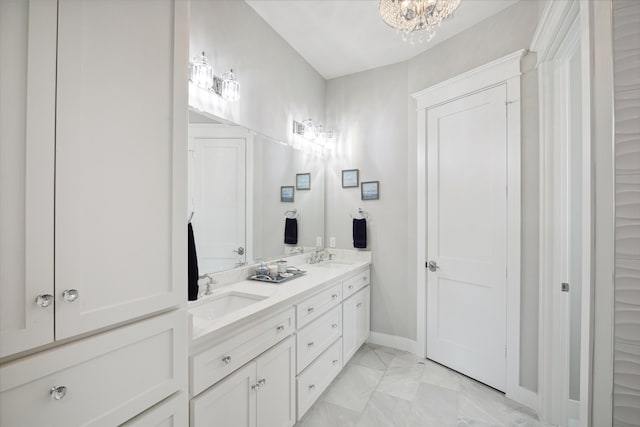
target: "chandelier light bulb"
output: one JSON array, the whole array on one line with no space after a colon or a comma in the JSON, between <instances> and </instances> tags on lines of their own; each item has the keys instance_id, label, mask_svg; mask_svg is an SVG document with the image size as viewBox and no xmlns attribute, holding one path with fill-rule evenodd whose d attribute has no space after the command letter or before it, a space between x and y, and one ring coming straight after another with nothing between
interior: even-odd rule
<instances>
[{"instance_id":1,"label":"chandelier light bulb","mask_svg":"<svg viewBox=\"0 0 640 427\"><path fill-rule=\"evenodd\" d=\"M214 80L214 72L213 68L209 63L203 51L202 54L194 57L190 63L190 80L197 86L207 90L212 88Z\"/></svg>"},{"instance_id":2,"label":"chandelier light bulb","mask_svg":"<svg viewBox=\"0 0 640 427\"><path fill-rule=\"evenodd\" d=\"M440 25L442 21L450 17L459 5L462 0L379 0L379 11L384 22L392 28L396 29L402 36L403 40L408 41L413 45L416 41L421 43L430 41L435 34L435 28Z\"/></svg>"}]
</instances>

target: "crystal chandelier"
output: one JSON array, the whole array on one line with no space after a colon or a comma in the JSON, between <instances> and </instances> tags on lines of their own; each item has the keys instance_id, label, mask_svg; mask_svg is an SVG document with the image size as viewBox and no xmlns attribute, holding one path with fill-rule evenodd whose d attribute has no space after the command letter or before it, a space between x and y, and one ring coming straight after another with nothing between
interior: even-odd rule
<instances>
[{"instance_id":1,"label":"crystal chandelier","mask_svg":"<svg viewBox=\"0 0 640 427\"><path fill-rule=\"evenodd\" d=\"M421 43L432 39L435 34L435 29L444 20L450 16L459 5L461 0L379 0L379 6L380 14L385 23L402 34L403 40L408 40L413 44L416 40Z\"/></svg>"}]
</instances>

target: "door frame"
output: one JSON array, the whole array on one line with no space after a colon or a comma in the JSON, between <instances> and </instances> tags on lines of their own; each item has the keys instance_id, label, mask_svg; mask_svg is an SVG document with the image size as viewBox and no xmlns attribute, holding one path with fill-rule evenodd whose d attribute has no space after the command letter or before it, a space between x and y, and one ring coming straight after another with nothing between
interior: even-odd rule
<instances>
[{"instance_id":1,"label":"door frame","mask_svg":"<svg viewBox=\"0 0 640 427\"><path fill-rule=\"evenodd\" d=\"M521 77L520 61L525 52L523 49L493 61L411 95L417 102L417 219L416 275L417 279L417 352L419 356L426 357L426 343L427 277L425 265L427 258L427 229L426 225L427 211L427 189L426 185L427 173L427 109L500 85L505 85L507 94L507 182L508 190L507 213L507 315L506 394L509 398L535 410L539 409L537 393L520 386L520 310L521 274Z\"/></svg>"},{"instance_id":2,"label":"door frame","mask_svg":"<svg viewBox=\"0 0 640 427\"><path fill-rule=\"evenodd\" d=\"M539 338L539 377L540 419L556 422L567 419L569 408L568 376L564 375L567 367L568 349L566 326L569 308L559 290L560 266L554 261L554 254L560 254L562 242L557 229L562 219L562 206L563 191L558 190L562 185L564 167L559 160L564 148L562 136L558 134L557 111L565 118L567 108L564 94L568 93L568 79L557 78L557 72L571 52L563 49L566 41L580 43L581 59L582 136L583 194L582 209L583 223L582 228L583 242L589 242L588 247L582 246L582 281L583 285L581 299L581 348L579 426L591 426L590 402L592 393L591 384L591 375L593 340L592 330L593 316L592 295L594 291L592 258L595 253L593 227L593 188L591 129L591 42L589 4L582 0L570 0L565 2L548 2L531 43L531 50L537 52L537 62L539 90L540 128L540 277Z\"/></svg>"}]
</instances>

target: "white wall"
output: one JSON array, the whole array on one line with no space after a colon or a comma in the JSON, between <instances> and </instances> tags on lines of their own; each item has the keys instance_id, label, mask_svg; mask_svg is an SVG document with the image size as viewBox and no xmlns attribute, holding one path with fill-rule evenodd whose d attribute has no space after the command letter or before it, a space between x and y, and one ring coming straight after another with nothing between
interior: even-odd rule
<instances>
[{"instance_id":1,"label":"white wall","mask_svg":"<svg viewBox=\"0 0 640 427\"><path fill-rule=\"evenodd\" d=\"M190 5L190 58L194 57L203 51L214 67L215 75L221 75L232 67L241 86L241 101L230 103L192 86L190 90L190 105L197 105L201 110L284 142L291 142L292 136L291 128L293 119L300 121L310 117L322 123L324 119L325 103L325 80L251 8L244 1L230 0L192 1Z\"/></svg>"},{"instance_id":2,"label":"white wall","mask_svg":"<svg viewBox=\"0 0 640 427\"><path fill-rule=\"evenodd\" d=\"M340 157L332 159L327 168L327 236L336 236L339 247L352 247L350 241L351 232L348 214L361 206L371 214L370 247L373 253L372 296L372 330L416 340L416 281L413 255L416 249L416 106L410 94L518 50L528 47L538 22L539 7L537 1L522 1L513 6L406 62L327 81L327 125L340 131L338 142ZM523 60L522 96L523 216L522 278L521 385L537 391L538 285L538 132L537 76L534 69L535 58L528 54ZM360 202L355 190L345 190L340 187L340 169L361 168L361 179L380 179L381 201Z\"/></svg>"}]
</instances>

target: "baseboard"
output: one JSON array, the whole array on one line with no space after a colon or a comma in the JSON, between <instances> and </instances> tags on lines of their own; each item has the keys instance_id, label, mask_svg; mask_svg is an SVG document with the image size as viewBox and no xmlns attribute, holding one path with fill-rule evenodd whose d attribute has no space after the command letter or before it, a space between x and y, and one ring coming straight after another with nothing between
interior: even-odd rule
<instances>
[{"instance_id":1,"label":"baseboard","mask_svg":"<svg viewBox=\"0 0 640 427\"><path fill-rule=\"evenodd\" d=\"M394 348L400 350L409 352L413 354L417 354L417 342L413 340L404 337L392 335L376 332L371 331L367 342L378 345Z\"/></svg>"},{"instance_id":2,"label":"baseboard","mask_svg":"<svg viewBox=\"0 0 640 427\"><path fill-rule=\"evenodd\" d=\"M540 404L539 397L537 393L521 386L514 386L511 390L507 390L506 397L518 403L535 411L539 416L540 408Z\"/></svg>"}]
</instances>

